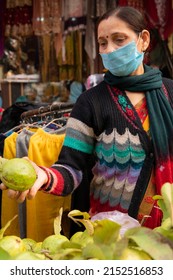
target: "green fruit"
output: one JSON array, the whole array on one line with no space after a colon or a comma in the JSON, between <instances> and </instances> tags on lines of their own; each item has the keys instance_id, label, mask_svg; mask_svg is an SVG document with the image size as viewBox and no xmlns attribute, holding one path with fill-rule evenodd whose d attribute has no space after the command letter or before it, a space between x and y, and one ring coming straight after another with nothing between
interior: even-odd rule
<instances>
[{"instance_id":1,"label":"green fruit","mask_svg":"<svg viewBox=\"0 0 173 280\"><path fill-rule=\"evenodd\" d=\"M70 241L81 245L83 247L85 247L87 244L95 242L93 240L93 236L89 235L87 231L88 230L83 231L85 232L79 231L75 233L71 236Z\"/></svg>"},{"instance_id":2,"label":"green fruit","mask_svg":"<svg viewBox=\"0 0 173 280\"><path fill-rule=\"evenodd\" d=\"M0 175L1 177L2 170L4 163L5 163L9 160L1 157L0 158Z\"/></svg>"},{"instance_id":3,"label":"green fruit","mask_svg":"<svg viewBox=\"0 0 173 280\"><path fill-rule=\"evenodd\" d=\"M34 253L41 253L42 247L42 242L40 241L41 242L37 242L35 243L37 244L33 245L32 250Z\"/></svg>"},{"instance_id":4,"label":"green fruit","mask_svg":"<svg viewBox=\"0 0 173 280\"><path fill-rule=\"evenodd\" d=\"M31 251L25 251L27 252L23 252L16 256L15 259L16 260L45 260L45 256L41 254L35 253Z\"/></svg>"},{"instance_id":5,"label":"green fruit","mask_svg":"<svg viewBox=\"0 0 173 280\"><path fill-rule=\"evenodd\" d=\"M11 258L10 254L2 248L0 248L0 260L10 260Z\"/></svg>"},{"instance_id":6,"label":"green fruit","mask_svg":"<svg viewBox=\"0 0 173 280\"><path fill-rule=\"evenodd\" d=\"M4 249L7 253L8 252L11 257L13 257L20 253L25 251L26 250L25 245L20 237L15 236L11 235L9 236L5 236L1 239L0 240L0 248Z\"/></svg>"},{"instance_id":7,"label":"green fruit","mask_svg":"<svg viewBox=\"0 0 173 280\"><path fill-rule=\"evenodd\" d=\"M36 171L35 170L31 163L27 160L22 158L14 158L9 160L3 164L2 169L1 179L4 185L10 189L12 189L18 191L24 191L32 187L37 177Z\"/></svg>"},{"instance_id":8,"label":"green fruit","mask_svg":"<svg viewBox=\"0 0 173 280\"><path fill-rule=\"evenodd\" d=\"M82 231L78 231L72 235L70 239L71 242L79 243L80 239L83 234L83 232Z\"/></svg>"},{"instance_id":9,"label":"green fruit","mask_svg":"<svg viewBox=\"0 0 173 280\"><path fill-rule=\"evenodd\" d=\"M25 245L26 250L28 251L32 251L37 242L34 240L30 238L24 238L22 239Z\"/></svg>"},{"instance_id":10,"label":"green fruit","mask_svg":"<svg viewBox=\"0 0 173 280\"><path fill-rule=\"evenodd\" d=\"M134 248L128 248L127 246L123 252L120 258L120 260L152 260L152 259L147 253L140 249Z\"/></svg>"},{"instance_id":11,"label":"green fruit","mask_svg":"<svg viewBox=\"0 0 173 280\"><path fill-rule=\"evenodd\" d=\"M59 234L54 234L56 235L51 235L45 238L42 243L42 250L48 251L48 253L53 254L57 252L61 247L64 242L69 242L69 240L66 236Z\"/></svg>"}]
</instances>

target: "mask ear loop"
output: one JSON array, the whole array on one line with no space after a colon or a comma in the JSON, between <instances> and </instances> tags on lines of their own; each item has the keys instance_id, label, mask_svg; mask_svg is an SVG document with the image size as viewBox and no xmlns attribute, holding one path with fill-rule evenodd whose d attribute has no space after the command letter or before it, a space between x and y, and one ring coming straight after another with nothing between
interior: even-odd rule
<instances>
[{"instance_id":1,"label":"mask ear loop","mask_svg":"<svg viewBox=\"0 0 173 280\"><path fill-rule=\"evenodd\" d=\"M138 35L138 37L136 45L137 46L139 42L140 38L143 38L141 37L142 33L141 31Z\"/></svg>"},{"instance_id":2,"label":"mask ear loop","mask_svg":"<svg viewBox=\"0 0 173 280\"><path fill-rule=\"evenodd\" d=\"M136 48L137 47L140 39L144 39L142 37L142 30L138 35L138 39L136 44ZM141 49L141 53L142 51L143 53L147 50L142 47Z\"/></svg>"}]
</instances>

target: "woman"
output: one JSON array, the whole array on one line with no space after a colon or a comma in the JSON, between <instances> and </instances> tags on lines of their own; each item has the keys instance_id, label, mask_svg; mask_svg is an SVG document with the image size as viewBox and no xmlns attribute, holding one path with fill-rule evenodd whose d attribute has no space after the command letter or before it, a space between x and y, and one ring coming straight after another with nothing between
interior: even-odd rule
<instances>
[{"instance_id":1,"label":"woman","mask_svg":"<svg viewBox=\"0 0 173 280\"><path fill-rule=\"evenodd\" d=\"M161 212L152 197L155 193L160 194L161 187L166 181L173 183L173 95L168 92L163 84L161 73L158 69L154 69L144 64L143 59L150 42L150 36L141 14L136 10L130 7L118 7L117 9L109 11L101 17L98 23L98 38L99 50L104 66L107 70L103 82L81 94L74 107L68 122L64 144L58 161L51 168L39 167L34 164L38 177L31 190L21 193L8 190L10 197L22 202L25 198L32 199L39 190L56 195L65 196L77 189L82 180L84 172L89 165L94 154L95 162L92 168L93 176L90 187L90 212L91 216L99 212L117 210L128 214L141 222L146 226L153 228L159 225L161 221ZM168 84L173 86L171 79ZM6 187L1 185L2 190Z\"/></svg>"}]
</instances>

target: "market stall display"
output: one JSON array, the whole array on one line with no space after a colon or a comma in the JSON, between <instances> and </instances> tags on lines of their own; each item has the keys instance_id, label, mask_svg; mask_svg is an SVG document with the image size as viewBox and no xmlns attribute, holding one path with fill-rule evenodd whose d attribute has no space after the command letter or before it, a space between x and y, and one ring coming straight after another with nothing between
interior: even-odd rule
<instances>
[{"instance_id":1,"label":"market stall display","mask_svg":"<svg viewBox=\"0 0 173 280\"><path fill-rule=\"evenodd\" d=\"M60 209L59 214L54 221L54 234L39 242L28 238L22 239L17 236L6 236L5 232L15 218L15 216L6 226L0 230L0 259L31 260L173 260L173 234L172 230L173 222L172 212L173 206L173 197L171 193L172 185L173 184L167 183L162 187L162 195L154 198L158 200L158 206L163 210L163 218L161 226L153 230L139 225L127 228L126 222L121 224L108 218L92 220L87 212L83 212L76 210L69 211L68 217L77 223L81 223L85 226L85 230L76 232L70 239L61 234L61 229L62 209ZM125 226L126 228L124 235L120 235L120 229Z\"/></svg>"}]
</instances>

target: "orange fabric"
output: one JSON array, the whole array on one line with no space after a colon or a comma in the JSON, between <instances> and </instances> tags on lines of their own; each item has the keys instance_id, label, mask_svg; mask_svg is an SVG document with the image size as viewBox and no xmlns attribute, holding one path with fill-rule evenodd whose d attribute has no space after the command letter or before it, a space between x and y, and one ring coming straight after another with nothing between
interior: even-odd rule
<instances>
[{"instance_id":1,"label":"orange fabric","mask_svg":"<svg viewBox=\"0 0 173 280\"><path fill-rule=\"evenodd\" d=\"M142 224L143 224L149 219L151 219L151 213L153 208L155 204L155 199L154 201L153 197L156 193L154 181L154 173L152 172L148 185L148 186L143 199L140 206L138 216L138 221ZM136 107L135 107L140 118L144 129L148 134L149 132L149 118L148 114L147 107L146 99L144 98L138 103Z\"/></svg>"}]
</instances>

